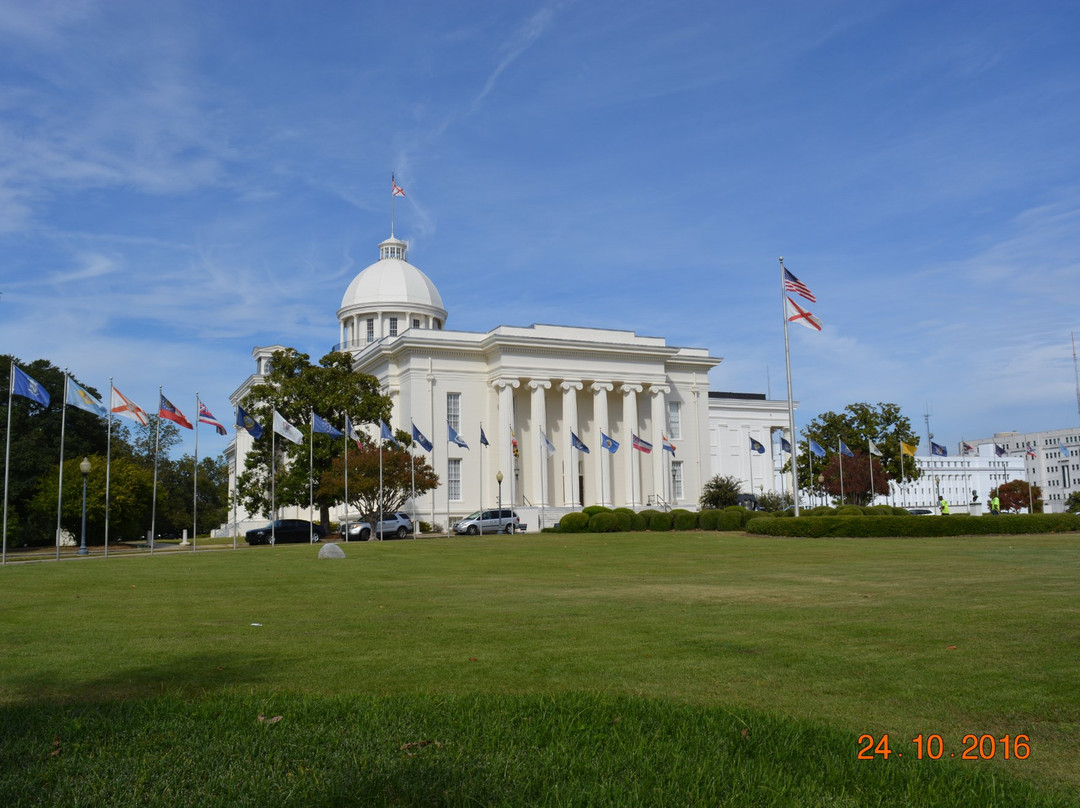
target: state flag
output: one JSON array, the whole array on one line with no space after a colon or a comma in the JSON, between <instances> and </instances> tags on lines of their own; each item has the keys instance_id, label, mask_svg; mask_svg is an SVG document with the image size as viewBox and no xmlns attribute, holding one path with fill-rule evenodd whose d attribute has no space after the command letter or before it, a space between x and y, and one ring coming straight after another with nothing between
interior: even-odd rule
<instances>
[{"instance_id":1,"label":"state flag","mask_svg":"<svg viewBox=\"0 0 1080 808\"><path fill-rule=\"evenodd\" d=\"M549 456L553 456L556 452L556 448L554 445L542 430L540 432L542 446Z\"/></svg>"},{"instance_id":2,"label":"state flag","mask_svg":"<svg viewBox=\"0 0 1080 808\"><path fill-rule=\"evenodd\" d=\"M614 454L620 446L619 442L614 441L611 437L602 432L601 433L602 440L601 443L601 448L608 450L610 453Z\"/></svg>"},{"instance_id":3,"label":"state flag","mask_svg":"<svg viewBox=\"0 0 1080 808\"><path fill-rule=\"evenodd\" d=\"M345 422L346 436L354 441L359 449L363 449L362 441L359 434L352 423L350 418L346 415Z\"/></svg>"},{"instance_id":4,"label":"state flag","mask_svg":"<svg viewBox=\"0 0 1080 808\"><path fill-rule=\"evenodd\" d=\"M11 391L13 394L28 398L45 407L49 406L51 398L48 392L35 380L12 363Z\"/></svg>"},{"instance_id":5,"label":"state flag","mask_svg":"<svg viewBox=\"0 0 1080 808\"><path fill-rule=\"evenodd\" d=\"M672 442L665 436L662 435L662 450L670 452L674 456L676 453L676 448Z\"/></svg>"},{"instance_id":6,"label":"state flag","mask_svg":"<svg viewBox=\"0 0 1080 808\"><path fill-rule=\"evenodd\" d=\"M931 450L931 454L935 456L939 456L944 457L948 455L946 447L935 443L931 441L930 444Z\"/></svg>"},{"instance_id":7,"label":"state flag","mask_svg":"<svg viewBox=\"0 0 1080 808\"><path fill-rule=\"evenodd\" d=\"M873 441L868 439L868 449L870 454L881 457L882 453L874 443Z\"/></svg>"},{"instance_id":8,"label":"state flag","mask_svg":"<svg viewBox=\"0 0 1080 808\"><path fill-rule=\"evenodd\" d=\"M312 432L326 434L332 437L342 437L343 433L332 425L327 421L316 413L312 412Z\"/></svg>"},{"instance_id":9,"label":"state flag","mask_svg":"<svg viewBox=\"0 0 1080 808\"><path fill-rule=\"evenodd\" d=\"M467 449L469 448L466 442L462 439L458 433L448 422L448 441L460 447Z\"/></svg>"},{"instance_id":10,"label":"state flag","mask_svg":"<svg viewBox=\"0 0 1080 808\"><path fill-rule=\"evenodd\" d=\"M412 427L412 439L425 450L429 452L433 451L433 443L422 434L413 422Z\"/></svg>"},{"instance_id":11,"label":"state flag","mask_svg":"<svg viewBox=\"0 0 1080 808\"><path fill-rule=\"evenodd\" d=\"M838 439L838 444L840 453L845 456L854 457L854 454L850 448L844 443L842 439Z\"/></svg>"},{"instance_id":12,"label":"state flag","mask_svg":"<svg viewBox=\"0 0 1080 808\"><path fill-rule=\"evenodd\" d=\"M632 448L639 450L646 454L652 453L653 445L636 435L632 433Z\"/></svg>"},{"instance_id":13,"label":"state flag","mask_svg":"<svg viewBox=\"0 0 1080 808\"><path fill-rule=\"evenodd\" d=\"M577 449L585 453L590 453L590 449L583 442L574 432L571 432L571 440L572 448Z\"/></svg>"},{"instance_id":14,"label":"state flag","mask_svg":"<svg viewBox=\"0 0 1080 808\"><path fill-rule=\"evenodd\" d=\"M144 426L149 425L149 420L147 414L136 404L126 397L117 389L113 386L111 396L111 408L113 413L133 420Z\"/></svg>"},{"instance_id":15,"label":"state flag","mask_svg":"<svg viewBox=\"0 0 1080 808\"><path fill-rule=\"evenodd\" d=\"M763 453L765 452L765 448L763 444L752 437L750 437L750 449L752 452Z\"/></svg>"},{"instance_id":16,"label":"state flag","mask_svg":"<svg viewBox=\"0 0 1080 808\"><path fill-rule=\"evenodd\" d=\"M241 407L237 405L236 422L236 426L244 428L253 438L257 439L262 436L263 430L260 424L248 413Z\"/></svg>"},{"instance_id":17,"label":"state flag","mask_svg":"<svg viewBox=\"0 0 1080 808\"><path fill-rule=\"evenodd\" d=\"M790 442L786 438L781 435L780 438L780 442L781 450L790 453L792 452L792 448Z\"/></svg>"},{"instance_id":18,"label":"state flag","mask_svg":"<svg viewBox=\"0 0 1080 808\"><path fill-rule=\"evenodd\" d=\"M187 429L195 429L186 417L161 393L159 405L159 417L168 419Z\"/></svg>"},{"instance_id":19,"label":"state flag","mask_svg":"<svg viewBox=\"0 0 1080 808\"><path fill-rule=\"evenodd\" d=\"M812 439L808 439L809 448L811 453L819 457L825 457L826 452L819 444Z\"/></svg>"},{"instance_id":20,"label":"state flag","mask_svg":"<svg viewBox=\"0 0 1080 808\"><path fill-rule=\"evenodd\" d=\"M907 455L915 458L918 445L913 445L902 442L900 443L902 455Z\"/></svg>"},{"instance_id":21,"label":"state flag","mask_svg":"<svg viewBox=\"0 0 1080 808\"><path fill-rule=\"evenodd\" d=\"M70 377L68 377L66 404L102 417L108 417L108 411L103 404Z\"/></svg>"},{"instance_id":22,"label":"state flag","mask_svg":"<svg viewBox=\"0 0 1080 808\"><path fill-rule=\"evenodd\" d=\"M394 176L392 173L392 196L399 197L405 197L406 195L404 189L397 184Z\"/></svg>"},{"instance_id":23,"label":"state flag","mask_svg":"<svg viewBox=\"0 0 1080 808\"><path fill-rule=\"evenodd\" d=\"M273 431L290 441L299 444L303 443L303 435L299 429L284 419L277 410L273 410Z\"/></svg>"},{"instance_id":24,"label":"state flag","mask_svg":"<svg viewBox=\"0 0 1080 808\"><path fill-rule=\"evenodd\" d=\"M1003 447L995 443L994 446L995 456L1000 457L1006 455L1006 449Z\"/></svg>"},{"instance_id":25,"label":"state flag","mask_svg":"<svg viewBox=\"0 0 1080 808\"><path fill-rule=\"evenodd\" d=\"M380 434L382 440L387 440L400 448L400 445L394 436L388 424L384 420L380 420L380 425L381 429Z\"/></svg>"},{"instance_id":26,"label":"state flag","mask_svg":"<svg viewBox=\"0 0 1080 808\"><path fill-rule=\"evenodd\" d=\"M789 297L785 298L787 306L787 317L788 321L802 325L806 327L821 332L823 325L821 320L808 311L799 306L799 305Z\"/></svg>"},{"instance_id":27,"label":"state flag","mask_svg":"<svg viewBox=\"0 0 1080 808\"><path fill-rule=\"evenodd\" d=\"M480 444L483 446L490 446L488 439L487 439L482 426L481 425L480 432Z\"/></svg>"},{"instance_id":28,"label":"state flag","mask_svg":"<svg viewBox=\"0 0 1080 808\"><path fill-rule=\"evenodd\" d=\"M198 422L207 424L213 426L219 435L226 435L227 431L226 427L214 418L212 414L200 400L198 403Z\"/></svg>"}]
</instances>

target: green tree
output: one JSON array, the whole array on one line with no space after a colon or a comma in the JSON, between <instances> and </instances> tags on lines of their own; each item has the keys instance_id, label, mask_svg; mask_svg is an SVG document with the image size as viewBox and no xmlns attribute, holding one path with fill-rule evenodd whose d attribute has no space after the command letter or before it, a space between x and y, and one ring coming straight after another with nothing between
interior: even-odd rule
<instances>
[{"instance_id":1,"label":"green tree","mask_svg":"<svg viewBox=\"0 0 1080 808\"><path fill-rule=\"evenodd\" d=\"M864 452L862 463L866 470L858 489L848 485L848 468L853 459L844 458L845 496L865 498L869 502L869 466L865 458L869 452L868 441L872 440L881 453L874 466L874 489L880 493L888 493L887 483L882 492L878 477L900 483L918 479L922 475L913 459L907 456L901 464L901 442L917 446L918 440L907 417L903 415L897 405L889 403L855 403L847 405L842 413L827 412L820 415L805 427L800 438L798 465L800 489L815 493L822 492L818 476L829 478L828 470L838 454L838 441L842 440L855 453ZM813 472L807 444L808 437L828 452L825 458L813 457ZM824 489L839 496L839 470L837 465L835 486L825 482Z\"/></svg>"},{"instance_id":2,"label":"green tree","mask_svg":"<svg viewBox=\"0 0 1080 808\"><path fill-rule=\"evenodd\" d=\"M168 457L171 450L181 442L180 427L171 420L161 418L155 413L147 413L148 424L143 425L133 421L123 425L114 419L113 426L114 442L119 434L130 447L130 454L138 462L148 468L153 469L155 452L159 459Z\"/></svg>"},{"instance_id":3,"label":"green tree","mask_svg":"<svg viewBox=\"0 0 1080 808\"><path fill-rule=\"evenodd\" d=\"M1005 483L998 487L991 489L990 497L998 496L1000 500L1001 510L1006 511L1019 512L1028 508L1033 503L1035 512L1043 512L1043 505L1040 486L1031 486L1024 480L1016 479Z\"/></svg>"},{"instance_id":4,"label":"green tree","mask_svg":"<svg viewBox=\"0 0 1080 808\"><path fill-rule=\"evenodd\" d=\"M759 507L763 510L769 512L780 512L793 505L793 496L788 492L764 492L757 497Z\"/></svg>"},{"instance_id":5,"label":"green tree","mask_svg":"<svg viewBox=\"0 0 1080 808\"><path fill-rule=\"evenodd\" d=\"M203 534L227 521L229 504L228 491L228 467L223 457L204 457L199 460L197 525L193 511L195 491L194 468L194 459L192 455L185 455L176 460L166 459L159 461L159 473L156 523L155 528L159 535L180 534L186 529L191 536L196 530Z\"/></svg>"},{"instance_id":6,"label":"green tree","mask_svg":"<svg viewBox=\"0 0 1080 808\"><path fill-rule=\"evenodd\" d=\"M440 480L424 456L414 456L404 449L394 447L387 442L382 451L382 490L379 486L379 449L377 445L365 445L361 450L351 446L348 455L349 479L348 506L369 520L378 512L381 504L383 511L398 511L412 495L414 478L417 497L437 487ZM333 458L331 469L323 475L319 491L320 498L340 502L345 502L344 456Z\"/></svg>"},{"instance_id":7,"label":"green tree","mask_svg":"<svg viewBox=\"0 0 1080 808\"><path fill-rule=\"evenodd\" d=\"M1065 503L1066 511L1070 513L1080 513L1080 492L1073 492L1068 497Z\"/></svg>"},{"instance_id":8,"label":"green tree","mask_svg":"<svg viewBox=\"0 0 1080 808\"><path fill-rule=\"evenodd\" d=\"M351 354L331 351L315 365L311 364L309 355L290 348L272 354L264 381L252 387L240 404L264 427L263 437L254 442L238 481L239 500L250 513L271 514L270 469L276 468L275 491L277 505L307 505L309 501L309 445L312 410L341 429L348 415L354 424L376 423L389 417L391 406L390 397L382 395L375 377L353 372ZM322 487L322 477L331 469L334 459L344 453L344 441L317 433L313 444L310 481L323 525L329 524L329 509L341 501L332 487ZM272 441L271 430L274 410L301 431L305 439L301 445L283 439ZM276 443L277 458L271 463L271 443Z\"/></svg>"},{"instance_id":9,"label":"green tree","mask_svg":"<svg viewBox=\"0 0 1080 808\"><path fill-rule=\"evenodd\" d=\"M738 496L741 492L742 481L737 477L717 475L707 481L703 487L699 500L700 507L718 509L738 504Z\"/></svg>"}]
</instances>

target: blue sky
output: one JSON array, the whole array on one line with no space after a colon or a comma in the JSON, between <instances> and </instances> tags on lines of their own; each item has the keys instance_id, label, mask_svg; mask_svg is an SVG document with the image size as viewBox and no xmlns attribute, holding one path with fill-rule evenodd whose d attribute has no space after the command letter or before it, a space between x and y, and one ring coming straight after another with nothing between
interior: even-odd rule
<instances>
[{"instance_id":1,"label":"blue sky","mask_svg":"<svg viewBox=\"0 0 1080 808\"><path fill-rule=\"evenodd\" d=\"M221 420L232 418L227 397L252 370L251 347L281 342L320 358L338 339L336 311L351 277L377 258L377 243L389 234L391 171L409 195L396 206L396 234L410 241L410 260L434 279L456 330L548 323L622 328L709 350L724 360L710 377L711 388L785 396L778 257L815 292L823 333L791 329L797 424L855 401L897 402L921 434L927 408L936 440L948 445L1000 431L1061 428L1080 423L1070 333L1080 329L1080 56L1075 48L1080 6L1066 2L535 2L9 2L0 0L0 351L49 360L104 392L111 375L125 395L151 410L159 386L190 417L196 391ZM227 441L203 429L202 454Z\"/></svg>"}]
</instances>

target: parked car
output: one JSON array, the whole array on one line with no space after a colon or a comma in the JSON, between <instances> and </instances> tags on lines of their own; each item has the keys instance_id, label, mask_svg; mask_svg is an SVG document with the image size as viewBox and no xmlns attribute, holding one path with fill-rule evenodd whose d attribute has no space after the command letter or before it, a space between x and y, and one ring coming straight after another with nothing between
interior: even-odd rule
<instances>
[{"instance_id":1,"label":"parked car","mask_svg":"<svg viewBox=\"0 0 1080 808\"><path fill-rule=\"evenodd\" d=\"M402 539L414 532L414 525L409 515L403 512L384 512L373 530L371 521L348 522L348 540L368 541L374 533L378 538L387 539L397 538ZM345 539L345 522L339 526L339 535Z\"/></svg>"},{"instance_id":2,"label":"parked car","mask_svg":"<svg viewBox=\"0 0 1080 808\"><path fill-rule=\"evenodd\" d=\"M756 496L754 494L746 493L740 493L737 498L737 504L751 510L755 511L760 509Z\"/></svg>"},{"instance_id":3,"label":"parked car","mask_svg":"<svg viewBox=\"0 0 1080 808\"><path fill-rule=\"evenodd\" d=\"M932 515L933 511L929 509L921 508L906 509L910 515Z\"/></svg>"},{"instance_id":4,"label":"parked car","mask_svg":"<svg viewBox=\"0 0 1080 808\"><path fill-rule=\"evenodd\" d=\"M452 529L458 534L477 535L481 533L495 533L499 532L510 533L525 531L526 526L522 524L516 512L511 509L491 509L473 513L455 523Z\"/></svg>"},{"instance_id":5,"label":"parked car","mask_svg":"<svg viewBox=\"0 0 1080 808\"><path fill-rule=\"evenodd\" d=\"M251 545L260 545L274 543L292 543L309 542L313 532L315 541L319 541L325 536L325 532L321 524L313 524L307 520L285 519L280 519L263 527L247 531L245 535L247 542Z\"/></svg>"}]
</instances>

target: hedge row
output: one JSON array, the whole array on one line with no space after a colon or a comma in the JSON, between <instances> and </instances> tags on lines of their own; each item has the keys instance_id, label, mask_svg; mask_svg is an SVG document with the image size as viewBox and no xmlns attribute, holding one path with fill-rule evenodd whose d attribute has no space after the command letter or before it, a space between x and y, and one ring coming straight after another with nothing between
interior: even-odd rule
<instances>
[{"instance_id":1,"label":"hedge row","mask_svg":"<svg viewBox=\"0 0 1080 808\"><path fill-rule=\"evenodd\" d=\"M766 513L750 511L740 506L732 506L723 510L706 510L695 512L684 509L674 509L670 512L647 509L637 512L627 508L612 509L601 506L589 506L582 511L565 514L556 527L547 530L566 533L651 531L656 532L699 530L740 530L752 519L771 516Z\"/></svg>"},{"instance_id":2,"label":"hedge row","mask_svg":"<svg viewBox=\"0 0 1080 808\"><path fill-rule=\"evenodd\" d=\"M1080 531L1080 516L1069 514L1032 514L971 516L960 514L946 517L920 516L883 516L872 518L857 516L823 516L805 519L755 519L746 525L746 532L762 535L811 538L828 537L913 537L1051 533Z\"/></svg>"}]
</instances>

